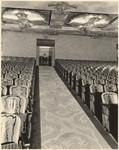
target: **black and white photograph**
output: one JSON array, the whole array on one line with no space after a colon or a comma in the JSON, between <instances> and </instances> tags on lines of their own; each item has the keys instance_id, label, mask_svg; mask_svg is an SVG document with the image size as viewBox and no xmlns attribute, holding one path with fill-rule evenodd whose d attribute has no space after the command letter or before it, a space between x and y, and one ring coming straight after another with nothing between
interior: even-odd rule
<instances>
[{"instance_id":1,"label":"black and white photograph","mask_svg":"<svg viewBox=\"0 0 119 150\"><path fill-rule=\"evenodd\" d=\"M118 1L111 1L107 0L103 1L66 0L56 1L58 0L36 1L22 1L18 0L8 1L1 0L1 98L0 102L1 114L1 132L1 149L118 149Z\"/></svg>"}]
</instances>

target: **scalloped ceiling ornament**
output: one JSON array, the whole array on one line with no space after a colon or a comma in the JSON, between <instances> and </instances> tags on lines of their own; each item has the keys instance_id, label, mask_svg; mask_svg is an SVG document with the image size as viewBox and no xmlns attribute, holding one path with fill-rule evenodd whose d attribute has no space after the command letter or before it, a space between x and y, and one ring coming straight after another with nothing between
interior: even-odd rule
<instances>
[{"instance_id":1,"label":"scalloped ceiling ornament","mask_svg":"<svg viewBox=\"0 0 119 150\"><path fill-rule=\"evenodd\" d=\"M53 28L62 28L63 24L64 26L64 21L68 15L69 14L68 10L71 8L75 8L76 10L77 6L75 5L71 5L67 2L59 2L55 3L57 2L51 2L53 3L49 3L48 7L54 7L52 21L50 27Z\"/></svg>"}]
</instances>

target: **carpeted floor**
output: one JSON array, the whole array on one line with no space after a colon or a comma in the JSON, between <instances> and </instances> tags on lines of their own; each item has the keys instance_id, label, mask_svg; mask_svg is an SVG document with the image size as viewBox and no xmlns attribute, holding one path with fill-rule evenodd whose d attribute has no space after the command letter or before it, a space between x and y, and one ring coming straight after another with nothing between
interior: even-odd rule
<instances>
[{"instance_id":1,"label":"carpeted floor","mask_svg":"<svg viewBox=\"0 0 119 150\"><path fill-rule=\"evenodd\" d=\"M86 114L66 87L55 71L52 67L44 66L40 66L39 72L40 80L39 78L40 88L40 110L41 132L41 148L44 149L96 149L110 149L110 147L95 127Z\"/></svg>"}]
</instances>

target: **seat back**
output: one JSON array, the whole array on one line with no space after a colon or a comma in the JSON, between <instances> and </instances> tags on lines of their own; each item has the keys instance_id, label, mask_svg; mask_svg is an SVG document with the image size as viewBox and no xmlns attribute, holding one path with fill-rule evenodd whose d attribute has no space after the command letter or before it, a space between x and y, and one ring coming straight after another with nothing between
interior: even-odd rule
<instances>
[{"instance_id":1,"label":"seat back","mask_svg":"<svg viewBox=\"0 0 119 150\"><path fill-rule=\"evenodd\" d=\"M103 92L103 86L99 84L93 84L95 85L90 85L90 93L101 92Z\"/></svg>"},{"instance_id":2,"label":"seat back","mask_svg":"<svg viewBox=\"0 0 119 150\"><path fill-rule=\"evenodd\" d=\"M18 75L15 73L9 73L5 75L5 78L9 78L14 79L18 78Z\"/></svg>"},{"instance_id":3,"label":"seat back","mask_svg":"<svg viewBox=\"0 0 119 150\"><path fill-rule=\"evenodd\" d=\"M26 80L31 80L31 74L27 73L22 73L21 75L20 73L20 78Z\"/></svg>"},{"instance_id":4,"label":"seat back","mask_svg":"<svg viewBox=\"0 0 119 150\"><path fill-rule=\"evenodd\" d=\"M3 96L2 99L2 101L4 108L5 113L18 113L19 115L20 111L20 98L15 96Z\"/></svg>"},{"instance_id":5,"label":"seat back","mask_svg":"<svg viewBox=\"0 0 119 150\"><path fill-rule=\"evenodd\" d=\"M27 101L25 97L21 96L20 97L18 96L12 95L10 96L4 96L2 97L2 101L4 109L4 112L9 114L9 113L13 114L14 113L18 113L19 114L20 113L25 114L26 107L27 105Z\"/></svg>"},{"instance_id":6,"label":"seat back","mask_svg":"<svg viewBox=\"0 0 119 150\"><path fill-rule=\"evenodd\" d=\"M25 96L23 97L28 98L29 92L28 87L24 86L11 86L10 89L10 95Z\"/></svg>"},{"instance_id":7,"label":"seat back","mask_svg":"<svg viewBox=\"0 0 119 150\"><path fill-rule=\"evenodd\" d=\"M16 78L17 77L19 76L16 74L20 74L20 68L19 70L15 69L14 70L10 70L9 72L10 74L14 74ZM16 75L17 75L17 76L16 77Z\"/></svg>"},{"instance_id":8,"label":"seat back","mask_svg":"<svg viewBox=\"0 0 119 150\"><path fill-rule=\"evenodd\" d=\"M91 78L87 79L88 85L93 85L93 79L89 79Z\"/></svg>"},{"instance_id":9,"label":"seat back","mask_svg":"<svg viewBox=\"0 0 119 150\"><path fill-rule=\"evenodd\" d=\"M6 95L7 93L7 87L3 86L1 86L1 95Z\"/></svg>"},{"instance_id":10,"label":"seat back","mask_svg":"<svg viewBox=\"0 0 119 150\"><path fill-rule=\"evenodd\" d=\"M104 88L105 92L117 92L117 88L116 85L111 84L108 84L104 85Z\"/></svg>"},{"instance_id":11,"label":"seat back","mask_svg":"<svg viewBox=\"0 0 119 150\"><path fill-rule=\"evenodd\" d=\"M103 92L101 96L102 100L102 103L105 104L118 104L118 101L117 94L112 92L104 92L104 94Z\"/></svg>"},{"instance_id":12,"label":"seat back","mask_svg":"<svg viewBox=\"0 0 119 150\"><path fill-rule=\"evenodd\" d=\"M21 120L17 115L11 114L13 115L9 114L2 114L1 117L2 120L1 125L1 132L2 130L1 135L1 143L13 142L17 144L18 144L19 139L20 135L21 127Z\"/></svg>"},{"instance_id":13,"label":"seat back","mask_svg":"<svg viewBox=\"0 0 119 150\"><path fill-rule=\"evenodd\" d=\"M104 85L105 84L105 80L103 79L97 79L96 81L95 79L95 84L99 84Z\"/></svg>"},{"instance_id":14,"label":"seat back","mask_svg":"<svg viewBox=\"0 0 119 150\"><path fill-rule=\"evenodd\" d=\"M106 80L107 79L107 75L103 75L102 74L98 75L98 77L99 81L101 79Z\"/></svg>"},{"instance_id":15,"label":"seat back","mask_svg":"<svg viewBox=\"0 0 119 150\"><path fill-rule=\"evenodd\" d=\"M89 79L96 80L96 76L91 74L91 75L88 76Z\"/></svg>"},{"instance_id":16,"label":"seat back","mask_svg":"<svg viewBox=\"0 0 119 150\"><path fill-rule=\"evenodd\" d=\"M116 84L116 80L114 79L107 79L106 82L106 84Z\"/></svg>"},{"instance_id":17,"label":"seat back","mask_svg":"<svg viewBox=\"0 0 119 150\"><path fill-rule=\"evenodd\" d=\"M1 85L4 86L9 86L13 85L13 80L9 78L5 78L1 80Z\"/></svg>"},{"instance_id":18,"label":"seat back","mask_svg":"<svg viewBox=\"0 0 119 150\"><path fill-rule=\"evenodd\" d=\"M16 79L15 81L15 85L18 86L30 86L30 82L28 80L24 79Z\"/></svg>"},{"instance_id":19,"label":"seat back","mask_svg":"<svg viewBox=\"0 0 119 150\"><path fill-rule=\"evenodd\" d=\"M83 86L88 85L93 85L93 80L91 79L84 79L83 78L82 83Z\"/></svg>"}]
</instances>

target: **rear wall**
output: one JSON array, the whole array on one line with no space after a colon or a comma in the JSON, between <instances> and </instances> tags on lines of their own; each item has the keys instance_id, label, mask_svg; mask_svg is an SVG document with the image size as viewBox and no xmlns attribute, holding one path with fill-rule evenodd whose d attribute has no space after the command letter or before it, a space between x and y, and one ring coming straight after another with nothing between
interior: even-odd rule
<instances>
[{"instance_id":1,"label":"rear wall","mask_svg":"<svg viewBox=\"0 0 119 150\"><path fill-rule=\"evenodd\" d=\"M64 59L70 59L89 60L94 60L111 61L115 61L117 57L116 44L118 43L118 39L115 37L104 37L100 39L93 39L87 36L66 35L65 35L62 35L58 36L52 36L48 38L51 39L55 40L55 58ZM4 31L2 41L3 41L2 48L2 55L5 56L10 56L29 57L36 57L36 38L40 38L43 39L43 35L38 33L17 32L5 31Z\"/></svg>"}]
</instances>

